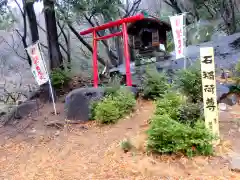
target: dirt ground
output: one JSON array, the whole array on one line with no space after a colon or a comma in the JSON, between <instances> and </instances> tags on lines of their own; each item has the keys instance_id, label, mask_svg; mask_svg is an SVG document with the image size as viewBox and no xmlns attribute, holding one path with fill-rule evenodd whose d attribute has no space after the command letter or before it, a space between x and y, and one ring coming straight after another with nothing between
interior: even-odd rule
<instances>
[{"instance_id":1,"label":"dirt ground","mask_svg":"<svg viewBox=\"0 0 240 180\"><path fill-rule=\"evenodd\" d=\"M157 156L148 154L144 152L144 145L146 137L147 122L152 116L154 109L154 105L150 102L139 100L136 112L126 118L121 120L115 125L104 126L100 127L92 122L84 124L66 124L63 128L61 123L55 124L50 122L55 121L64 122L63 113L63 104L57 103L57 109L61 113L57 116L52 115L52 109L51 105L44 105L40 110L35 117L29 118L20 122L14 122L7 126L0 128L0 179L7 180L111 180L149 180L172 179L240 179L240 174L235 173L230 171L228 165L228 158L231 153L238 153L240 145L240 127L238 121L239 106L233 107L227 112L220 112L221 125L222 143L216 149L216 157L198 157L191 159L179 156ZM124 153L120 147L120 142L127 137L135 147L131 152Z\"/></svg>"}]
</instances>

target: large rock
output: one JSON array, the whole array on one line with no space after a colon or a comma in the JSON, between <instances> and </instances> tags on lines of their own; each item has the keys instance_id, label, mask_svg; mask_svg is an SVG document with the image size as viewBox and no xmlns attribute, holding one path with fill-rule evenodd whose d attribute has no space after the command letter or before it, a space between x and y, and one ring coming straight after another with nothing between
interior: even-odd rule
<instances>
[{"instance_id":1,"label":"large rock","mask_svg":"<svg viewBox=\"0 0 240 180\"><path fill-rule=\"evenodd\" d=\"M75 120L84 121L88 121L90 117L90 106L91 102L100 100L104 97L106 90L106 89L102 87L96 88L91 87L93 88L84 88L76 89L72 91L66 96L65 101L65 108L66 118L69 120ZM135 87L124 87L126 88L130 91L136 96L138 95L138 89Z\"/></svg>"},{"instance_id":2,"label":"large rock","mask_svg":"<svg viewBox=\"0 0 240 180\"><path fill-rule=\"evenodd\" d=\"M5 124L12 121L17 120L18 120L22 119L26 117L33 112L36 112L39 108L39 102L36 100L32 100L30 101L26 101L21 104L14 107L12 109L9 113L6 113L3 115L4 117L1 123L4 124Z\"/></svg>"},{"instance_id":3,"label":"large rock","mask_svg":"<svg viewBox=\"0 0 240 180\"><path fill-rule=\"evenodd\" d=\"M99 100L104 97L104 88L79 88L81 89L76 89L70 92L66 97L65 102L65 106L66 118L69 120L73 120L88 121L90 116L90 104L92 101L96 101Z\"/></svg>"},{"instance_id":4,"label":"large rock","mask_svg":"<svg viewBox=\"0 0 240 180\"><path fill-rule=\"evenodd\" d=\"M222 96L223 97L225 94L226 96L229 92L229 88L228 85L222 83L216 82L216 87L217 95L217 99L220 100Z\"/></svg>"}]
</instances>

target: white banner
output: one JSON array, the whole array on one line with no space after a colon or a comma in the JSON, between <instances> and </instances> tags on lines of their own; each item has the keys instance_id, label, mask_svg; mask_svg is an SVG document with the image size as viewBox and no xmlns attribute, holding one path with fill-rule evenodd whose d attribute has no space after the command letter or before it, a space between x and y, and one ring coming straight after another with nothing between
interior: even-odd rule
<instances>
[{"instance_id":1,"label":"white banner","mask_svg":"<svg viewBox=\"0 0 240 180\"><path fill-rule=\"evenodd\" d=\"M184 15L182 14L183 15L171 16L170 19L172 30L174 41L175 47L176 59L184 58L185 57L184 52L184 40L183 36L184 32Z\"/></svg>"},{"instance_id":2,"label":"white banner","mask_svg":"<svg viewBox=\"0 0 240 180\"><path fill-rule=\"evenodd\" d=\"M211 47L202 47L201 49L200 47L201 66L202 82L203 98L204 104L204 108L205 124L208 129L214 133L212 134L219 136L219 130L218 109L217 101L216 88L216 79L215 72L214 53L214 49Z\"/></svg>"},{"instance_id":3,"label":"white banner","mask_svg":"<svg viewBox=\"0 0 240 180\"><path fill-rule=\"evenodd\" d=\"M46 69L45 63L40 50L39 43L37 43L28 47L26 50L28 53L32 61L32 65L31 70L33 74L35 79L39 86L43 84L44 84L49 81L49 77L48 73Z\"/></svg>"}]
</instances>

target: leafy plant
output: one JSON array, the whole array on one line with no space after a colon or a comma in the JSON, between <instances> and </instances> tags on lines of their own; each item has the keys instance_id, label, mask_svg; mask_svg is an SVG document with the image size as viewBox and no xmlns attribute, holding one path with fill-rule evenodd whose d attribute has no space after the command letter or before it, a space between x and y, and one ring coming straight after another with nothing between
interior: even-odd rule
<instances>
[{"instance_id":1,"label":"leafy plant","mask_svg":"<svg viewBox=\"0 0 240 180\"><path fill-rule=\"evenodd\" d=\"M194 65L187 69L182 70L177 73L176 80L176 85L190 100L190 101L194 103L201 102L203 101L202 92L202 85L201 72L200 68L196 65Z\"/></svg>"},{"instance_id":2,"label":"leafy plant","mask_svg":"<svg viewBox=\"0 0 240 180\"><path fill-rule=\"evenodd\" d=\"M143 84L143 96L146 98L151 99L162 98L165 93L169 90L170 86L168 82L168 80L165 73L160 73L155 69L148 69L144 77Z\"/></svg>"},{"instance_id":3,"label":"leafy plant","mask_svg":"<svg viewBox=\"0 0 240 180\"><path fill-rule=\"evenodd\" d=\"M97 101L94 101L90 102L90 120L95 120L95 115L96 117L95 110L99 102Z\"/></svg>"},{"instance_id":4,"label":"leafy plant","mask_svg":"<svg viewBox=\"0 0 240 180\"><path fill-rule=\"evenodd\" d=\"M132 111L136 104L136 100L132 92L130 92L130 90L126 88L120 88L113 97L113 99L116 103L120 111L120 113L124 114L128 113Z\"/></svg>"},{"instance_id":5,"label":"leafy plant","mask_svg":"<svg viewBox=\"0 0 240 180\"><path fill-rule=\"evenodd\" d=\"M235 86L239 86L240 84L240 62L238 62L235 66L233 74L233 79L235 82Z\"/></svg>"},{"instance_id":6,"label":"leafy plant","mask_svg":"<svg viewBox=\"0 0 240 180\"><path fill-rule=\"evenodd\" d=\"M101 124L103 124L116 123L118 119L122 117L126 114L131 112L135 106L136 102L135 98L132 92L125 88L120 88L118 91L113 94L107 95L103 100L98 103L92 111L92 113L95 117L93 118L95 119Z\"/></svg>"},{"instance_id":7,"label":"leafy plant","mask_svg":"<svg viewBox=\"0 0 240 180\"><path fill-rule=\"evenodd\" d=\"M120 145L122 150L125 152L126 152L130 151L133 147L133 146L129 140L127 139L125 140L123 140Z\"/></svg>"},{"instance_id":8,"label":"leafy plant","mask_svg":"<svg viewBox=\"0 0 240 180\"><path fill-rule=\"evenodd\" d=\"M189 156L198 155L211 155L213 152L213 148L211 143L214 138L208 130L204 127L204 123L199 121L195 123L194 127L191 127L185 124L182 124L172 119L167 113L163 115L157 115L152 119L151 126L148 132L148 139L147 146L149 151L160 153L183 153Z\"/></svg>"},{"instance_id":9,"label":"leafy plant","mask_svg":"<svg viewBox=\"0 0 240 180\"><path fill-rule=\"evenodd\" d=\"M177 120L182 123L186 124L190 124L188 125L193 126L198 120L203 119L203 109L202 109L200 104L196 104L188 102L186 102L179 107L178 112L178 116Z\"/></svg>"},{"instance_id":10,"label":"leafy plant","mask_svg":"<svg viewBox=\"0 0 240 180\"><path fill-rule=\"evenodd\" d=\"M53 87L57 88L55 89L59 89L63 88L64 85L68 85L67 84L70 80L71 79L68 72L59 68L54 69L51 73L51 79Z\"/></svg>"},{"instance_id":11,"label":"leafy plant","mask_svg":"<svg viewBox=\"0 0 240 180\"><path fill-rule=\"evenodd\" d=\"M96 121L101 124L105 124L116 123L117 121L121 116L119 109L116 102L115 102L111 96L107 96L104 100L100 102L96 105L95 112L94 111Z\"/></svg>"},{"instance_id":12,"label":"leafy plant","mask_svg":"<svg viewBox=\"0 0 240 180\"><path fill-rule=\"evenodd\" d=\"M181 104L185 102L185 97L178 93L174 92L168 92L162 99L158 99L156 102L156 109L155 114L158 115L169 114L170 117L174 119L177 119L179 115L178 114L178 110L181 105Z\"/></svg>"}]
</instances>

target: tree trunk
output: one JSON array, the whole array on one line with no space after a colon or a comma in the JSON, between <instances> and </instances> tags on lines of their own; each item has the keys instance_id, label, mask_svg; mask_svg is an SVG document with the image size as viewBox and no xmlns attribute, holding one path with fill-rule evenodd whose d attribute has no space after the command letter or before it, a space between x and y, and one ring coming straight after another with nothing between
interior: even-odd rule
<instances>
[{"instance_id":1,"label":"tree trunk","mask_svg":"<svg viewBox=\"0 0 240 180\"><path fill-rule=\"evenodd\" d=\"M34 43L39 40L39 36L37 23L36 16L34 9L34 2L29 1L31 2L26 2L26 11L28 18L30 30L31 31L32 43Z\"/></svg>"},{"instance_id":2,"label":"tree trunk","mask_svg":"<svg viewBox=\"0 0 240 180\"><path fill-rule=\"evenodd\" d=\"M63 60L60 49L58 41L58 37L57 30L56 20L54 6L54 2L51 0L44 0L44 6L45 12L44 10L46 27L47 32L48 44L49 51L50 65L50 69L59 68L63 68Z\"/></svg>"},{"instance_id":3,"label":"tree trunk","mask_svg":"<svg viewBox=\"0 0 240 180\"><path fill-rule=\"evenodd\" d=\"M19 8L20 11L22 15L23 21L24 31L22 35L17 29L16 31L21 38L23 45L23 46L26 50L27 46L28 48L27 44L27 40L26 42L27 36L27 26L26 13L25 6L22 11L20 7L20 6L18 2L18 1L15 0L16 3ZM27 59L30 66L32 65L32 62L30 57L26 51L27 57ZM22 0L22 3L25 4L25 2L26 1Z\"/></svg>"},{"instance_id":4,"label":"tree trunk","mask_svg":"<svg viewBox=\"0 0 240 180\"><path fill-rule=\"evenodd\" d=\"M233 0L229 0L229 6L231 7L229 7L231 15L230 21L231 27L231 34L235 33L236 31L236 21L235 12L235 8Z\"/></svg>"}]
</instances>

